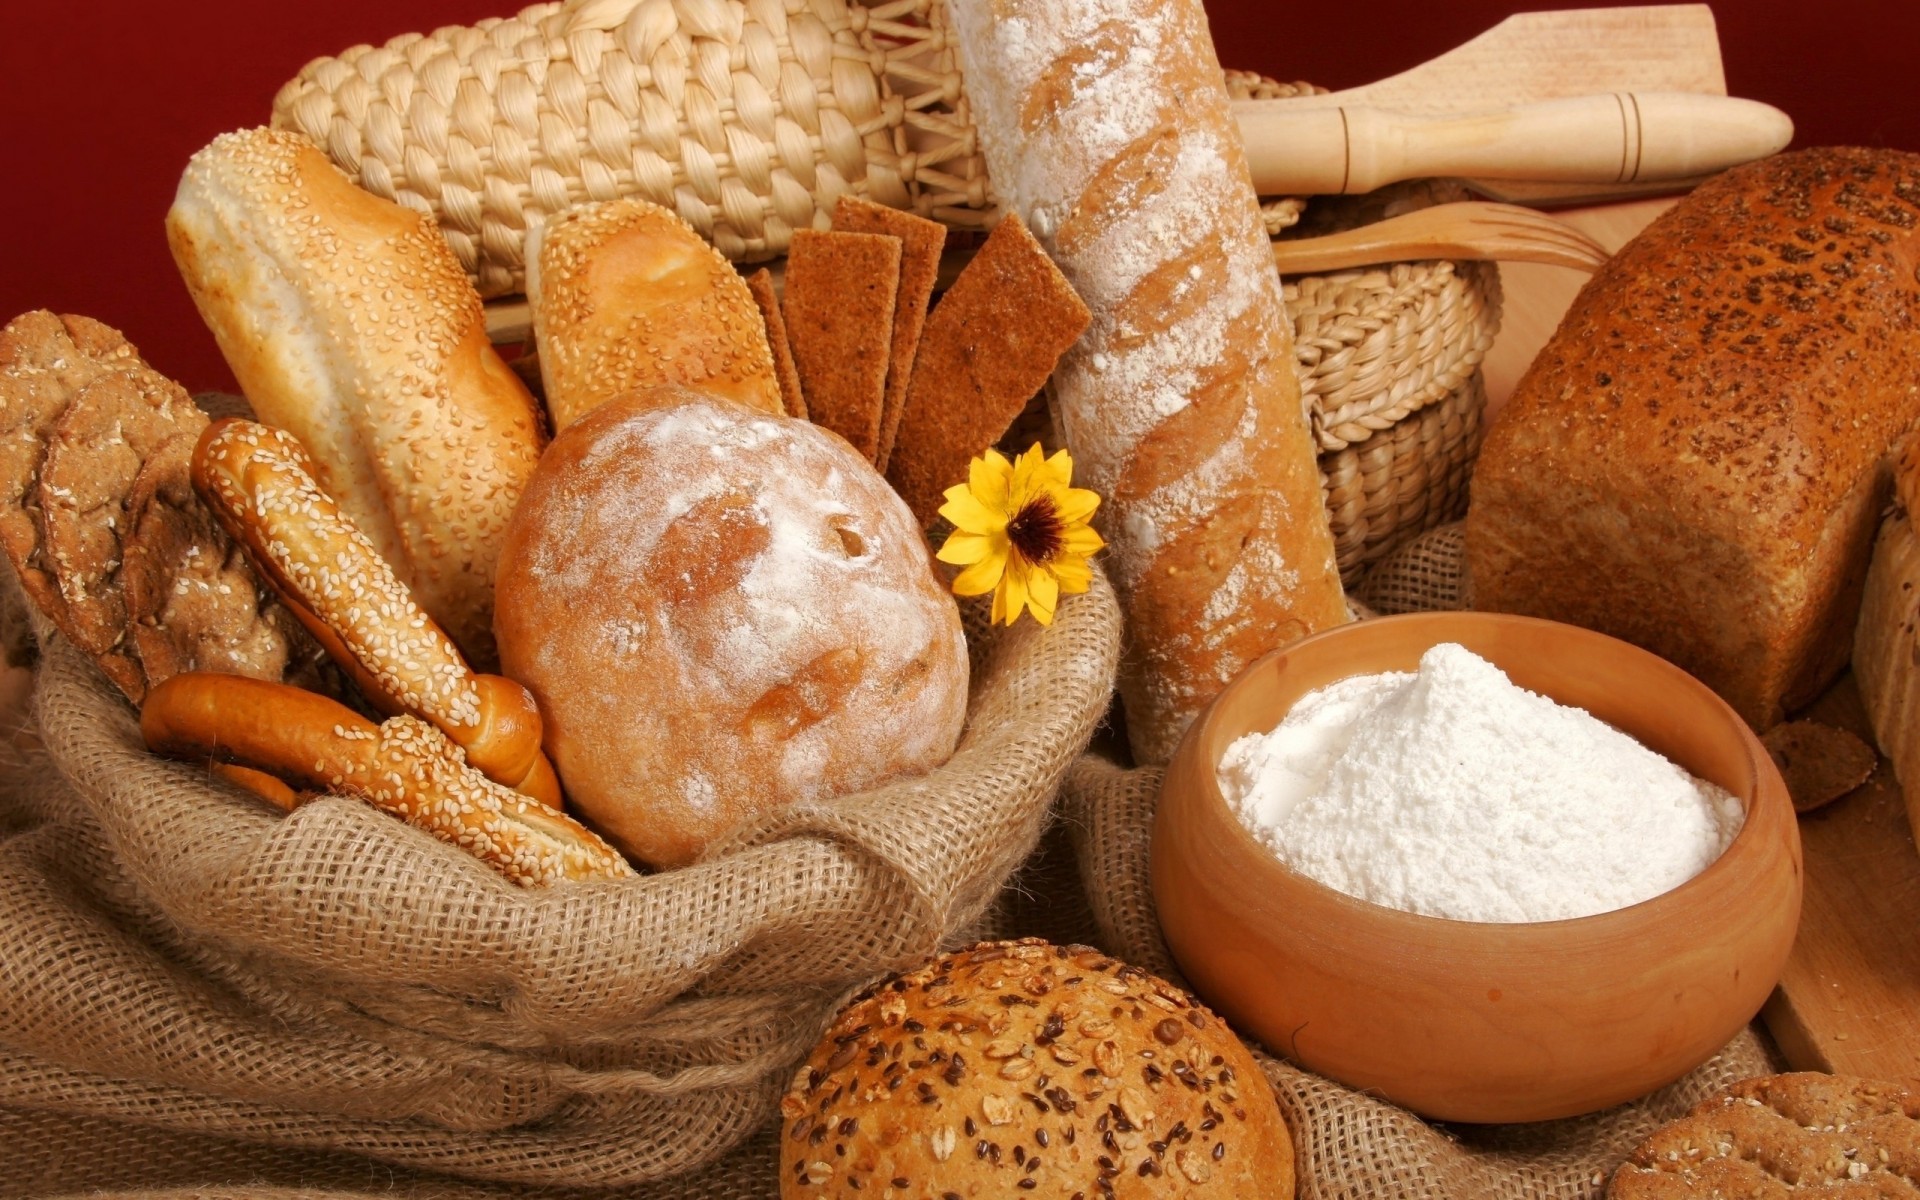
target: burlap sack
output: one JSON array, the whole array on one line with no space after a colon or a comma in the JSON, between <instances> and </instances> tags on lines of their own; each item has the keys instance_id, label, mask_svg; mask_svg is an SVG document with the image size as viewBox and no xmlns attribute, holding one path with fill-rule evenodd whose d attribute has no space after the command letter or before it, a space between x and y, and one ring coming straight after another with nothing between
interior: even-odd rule
<instances>
[{"instance_id":1,"label":"burlap sack","mask_svg":"<svg viewBox=\"0 0 1920 1200\"><path fill-rule=\"evenodd\" d=\"M1646 1097L1601 1113L1569 1120L1502 1126L1436 1126L1392 1105L1348 1089L1256 1050L1294 1133L1300 1200L1395 1197L1465 1200L1587 1200L1600 1196L1611 1173L1645 1135L1736 1080L1782 1069L1759 1034L1749 1028L1697 1071ZM1059 801L1063 822L1071 836L1100 944L1107 952L1178 981L1178 974L1159 932L1149 882L1149 846L1162 769L1125 770L1091 754L1070 770ZM1377 567L1356 595L1381 614L1466 607L1461 526L1434 529Z\"/></svg>"},{"instance_id":2,"label":"burlap sack","mask_svg":"<svg viewBox=\"0 0 1920 1200\"><path fill-rule=\"evenodd\" d=\"M714 1162L764 1124L791 1071L847 992L885 971L916 963L980 919L1007 877L1033 851L1059 780L1105 713L1121 637L1113 593L1097 573L1092 591L1064 602L1054 626L986 630L982 605L967 609L974 667L967 731L952 762L930 775L861 795L777 811L684 870L606 885L519 890L470 858L357 802L322 798L285 817L187 767L145 753L132 710L72 646L42 628L32 714L45 750L14 750L0 798L0 1194L235 1184L485 1195L516 1184L584 1190L620 1186L622 1195L763 1195L771 1192L772 1150L743 1149L714 1170L649 1189L632 1187Z\"/></svg>"}]
</instances>

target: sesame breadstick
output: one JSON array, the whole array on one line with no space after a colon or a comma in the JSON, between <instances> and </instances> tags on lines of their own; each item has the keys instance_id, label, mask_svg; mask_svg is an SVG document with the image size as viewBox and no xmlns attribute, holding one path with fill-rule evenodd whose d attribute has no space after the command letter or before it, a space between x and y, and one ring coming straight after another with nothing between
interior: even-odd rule
<instances>
[{"instance_id":1,"label":"sesame breadstick","mask_svg":"<svg viewBox=\"0 0 1920 1200\"><path fill-rule=\"evenodd\" d=\"M293 687L236 676L191 672L172 677L149 693L141 715L142 735L151 751L191 761L211 759L269 773L302 790L354 796L476 856L515 883L524 886L631 876L635 871L615 850L577 822L490 780L467 764L460 750L432 725L405 714L376 725L328 698Z\"/></svg>"},{"instance_id":2,"label":"sesame breadstick","mask_svg":"<svg viewBox=\"0 0 1920 1200\"><path fill-rule=\"evenodd\" d=\"M557 777L541 750L542 724L537 707L525 687L499 676L476 675L367 538L316 482L309 457L292 435L257 423L229 417L209 425L193 453L193 480L204 501L291 611L351 675L371 702L384 713L409 713L431 722L463 749L474 766L496 780L558 809L561 800Z\"/></svg>"}]
</instances>

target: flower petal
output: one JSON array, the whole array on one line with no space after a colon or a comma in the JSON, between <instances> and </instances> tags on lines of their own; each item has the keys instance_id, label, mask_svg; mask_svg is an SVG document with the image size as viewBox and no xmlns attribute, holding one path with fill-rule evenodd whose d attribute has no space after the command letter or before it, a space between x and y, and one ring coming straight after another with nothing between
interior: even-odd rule
<instances>
[{"instance_id":1,"label":"flower petal","mask_svg":"<svg viewBox=\"0 0 1920 1200\"><path fill-rule=\"evenodd\" d=\"M968 486L977 500L986 508L1004 513L1010 510L1008 491L1011 483L1012 467L1008 460L996 450L989 447L980 458L973 459L969 464Z\"/></svg>"},{"instance_id":2,"label":"flower petal","mask_svg":"<svg viewBox=\"0 0 1920 1200\"><path fill-rule=\"evenodd\" d=\"M995 539L990 536L955 530L944 542L936 555L939 560L950 564L964 566L979 562L993 552Z\"/></svg>"},{"instance_id":3,"label":"flower petal","mask_svg":"<svg viewBox=\"0 0 1920 1200\"><path fill-rule=\"evenodd\" d=\"M1004 619L1005 624L1010 626L1016 621L1028 599L1028 568L1016 558L1009 565L995 594L995 610L994 619Z\"/></svg>"},{"instance_id":4,"label":"flower petal","mask_svg":"<svg viewBox=\"0 0 1920 1200\"><path fill-rule=\"evenodd\" d=\"M1044 489L1047 480L1044 455L1039 443L1035 442L1029 449L1018 456L1014 463L1010 496L1010 506L1015 510Z\"/></svg>"},{"instance_id":5,"label":"flower petal","mask_svg":"<svg viewBox=\"0 0 1920 1200\"><path fill-rule=\"evenodd\" d=\"M1055 495L1056 506L1062 521L1069 524L1087 521L1102 501L1098 493L1088 489L1062 487Z\"/></svg>"},{"instance_id":6,"label":"flower petal","mask_svg":"<svg viewBox=\"0 0 1920 1200\"><path fill-rule=\"evenodd\" d=\"M1063 448L1046 460L1045 464L1050 475L1062 489L1066 488L1071 484L1073 464L1069 451Z\"/></svg>"},{"instance_id":7,"label":"flower petal","mask_svg":"<svg viewBox=\"0 0 1920 1200\"><path fill-rule=\"evenodd\" d=\"M1062 538L1062 554L1083 558L1103 548L1106 544L1099 534L1090 527L1083 524L1070 525L1065 531Z\"/></svg>"},{"instance_id":8,"label":"flower petal","mask_svg":"<svg viewBox=\"0 0 1920 1200\"><path fill-rule=\"evenodd\" d=\"M1057 606L1060 589L1053 573L1043 568L1034 570L1029 576L1027 598L1028 605L1037 621L1044 626L1051 624Z\"/></svg>"},{"instance_id":9,"label":"flower petal","mask_svg":"<svg viewBox=\"0 0 1920 1200\"><path fill-rule=\"evenodd\" d=\"M1061 591L1068 594L1082 594L1090 587L1092 572L1085 560L1077 557L1067 557L1056 561L1051 570L1058 581Z\"/></svg>"},{"instance_id":10,"label":"flower petal","mask_svg":"<svg viewBox=\"0 0 1920 1200\"><path fill-rule=\"evenodd\" d=\"M1003 511L988 507L963 485L957 485L946 492L947 501L938 512L962 532L978 535L998 535L1004 531L1007 523L1007 514Z\"/></svg>"},{"instance_id":11,"label":"flower petal","mask_svg":"<svg viewBox=\"0 0 1920 1200\"><path fill-rule=\"evenodd\" d=\"M968 596L979 595L995 589L1001 581L1008 562L1007 554L993 553L966 568L954 580L951 586L955 595Z\"/></svg>"}]
</instances>

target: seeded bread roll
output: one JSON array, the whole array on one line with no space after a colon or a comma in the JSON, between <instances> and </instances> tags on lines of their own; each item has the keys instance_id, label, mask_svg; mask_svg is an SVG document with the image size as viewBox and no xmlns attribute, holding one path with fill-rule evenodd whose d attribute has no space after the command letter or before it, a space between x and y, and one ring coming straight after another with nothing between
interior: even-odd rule
<instances>
[{"instance_id":1,"label":"seeded bread roll","mask_svg":"<svg viewBox=\"0 0 1920 1200\"><path fill-rule=\"evenodd\" d=\"M1126 608L1130 637L1119 683L1134 756L1141 762L1166 762L1191 719L1239 670L1269 650L1347 619L1318 472L1299 393L1282 293L1200 0L1090 0L1065 6L1043 0L953 0L947 8L994 189L1025 220L1092 313L1092 324L1054 372L1060 423L1087 486L1107 496L1097 519L1111 550L1108 568Z\"/></svg>"},{"instance_id":2,"label":"seeded bread roll","mask_svg":"<svg viewBox=\"0 0 1920 1200\"><path fill-rule=\"evenodd\" d=\"M166 222L176 264L259 419L291 433L311 452L321 483L469 659L483 669L495 659L490 627L494 568L506 523L545 441L540 415L528 390L490 347L479 299L431 219L357 188L305 137L257 128L220 136L193 157Z\"/></svg>"},{"instance_id":3,"label":"seeded bread roll","mask_svg":"<svg viewBox=\"0 0 1920 1200\"><path fill-rule=\"evenodd\" d=\"M1920 340L1913 327L1920 294L1920 154L1821 147L1737 167L1699 187L1625 247L1587 284L1492 426L1475 469L1466 535L1474 606L1580 624L1643 646L1698 676L1761 731L1818 694L1845 664L1874 533L1888 493L1888 451L1920 415Z\"/></svg>"},{"instance_id":4,"label":"seeded bread roll","mask_svg":"<svg viewBox=\"0 0 1920 1200\"><path fill-rule=\"evenodd\" d=\"M1294 1193L1292 1143L1268 1083L1249 1053L1225 1024L1175 987L1087 947L1064 947L1030 939L975 945L880 986L849 1004L803 1066L781 1103L780 1172L782 1200L882 1196L1209 1197L1290 1200Z\"/></svg>"}]
</instances>

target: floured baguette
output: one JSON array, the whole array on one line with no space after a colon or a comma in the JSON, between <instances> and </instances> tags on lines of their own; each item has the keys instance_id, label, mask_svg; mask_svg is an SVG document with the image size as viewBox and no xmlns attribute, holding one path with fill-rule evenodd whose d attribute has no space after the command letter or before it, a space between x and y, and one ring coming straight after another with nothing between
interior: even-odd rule
<instances>
[{"instance_id":1,"label":"floured baguette","mask_svg":"<svg viewBox=\"0 0 1920 1200\"><path fill-rule=\"evenodd\" d=\"M311 142L297 134L257 129L222 135L193 157L166 222L176 263L251 405L262 420L293 434L312 453L323 484L473 662L492 663L492 583L500 536L545 440L537 404L488 343L480 301L431 219L356 187Z\"/></svg>"},{"instance_id":2,"label":"floured baguette","mask_svg":"<svg viewBox=\"0 0 1920 1200\"><path fill-rule=\"evenodd\" d=\"M1281 289L1199 0L1092 0L1065 7L1036 0L953 0L948 9L995 190L1027 222L1093 313L1092 325L1054 374L1061 424L1087 486L1108 496L1099 517L1112 551L1108 567L1128 611L1130 650L1119 680L1134 754L1142 762L1165 762L1193 717L1235 673L1265 652L1347 619L1320 482L1299 395Z\"/></svg>"}]
</instances>

